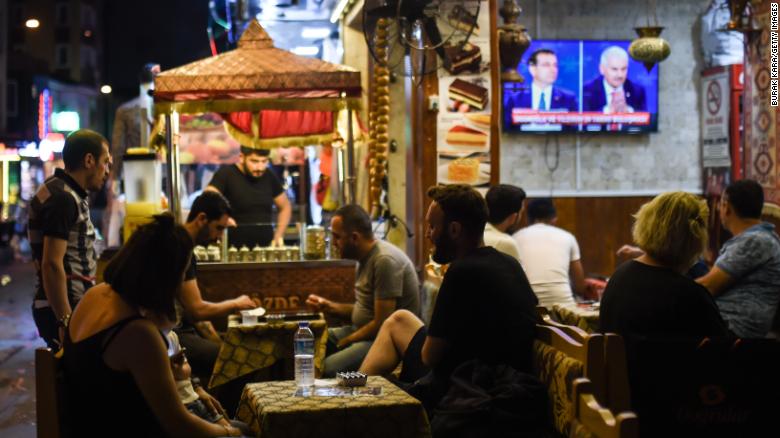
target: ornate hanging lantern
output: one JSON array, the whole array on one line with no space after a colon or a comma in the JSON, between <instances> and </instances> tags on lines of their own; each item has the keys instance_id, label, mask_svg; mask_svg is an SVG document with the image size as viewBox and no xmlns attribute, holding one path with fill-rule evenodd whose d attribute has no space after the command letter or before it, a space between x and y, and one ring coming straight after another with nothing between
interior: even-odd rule
<instances>
[{"instance_id":1,"label":"ornate hanging lantern","mask_svg":"<svg viewBox=\"0 0 780 438\"><path fill-rule=\"evenodd\" d=\"M629 47L629 53L632 58L643 63L649 72L658 63L670 56L671 50L669 43L659 36L665 27L658 26L658 22L655 10L655 0L648 0L648 7L647 26L634 28L640 38L634 40ZM650 5L652 2L652 13L654 21L654 25L650 26Z\"/></svg>"},{"instance_id":2,"label":"ornate hanging lantern","mask_svg":"<svg viewBox=\"0 0 780 438\"><path fill-rule=\"evenodd\" d=\"M518 74L517 69L518 63L529 46L531 42L530 38L525 27L516 22L518 17L522 10L514 0L505 0L500 13L504 20L504 24L497 29L499 42L499 51L502 70L501 79L502 82L523 82L524 80L522 76Z\"/></svg>"}]
</instances>

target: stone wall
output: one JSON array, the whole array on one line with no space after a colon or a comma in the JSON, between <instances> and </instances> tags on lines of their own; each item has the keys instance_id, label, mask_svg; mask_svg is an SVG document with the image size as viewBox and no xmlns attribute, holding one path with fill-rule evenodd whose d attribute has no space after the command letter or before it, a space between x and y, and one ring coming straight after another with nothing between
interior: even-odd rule
<instances>
[{"instance_id":1,"label":"stone wall","mask_svg":"<svg viewBox=\"0 0 780 438\"><path fill-rule=\"evenodd\" d=\"M709 0L679 0L675 1L656 1L658 22L666 28L662 35L671 44L672 54L660 65L659 124L658 133L638 135L607 135L601 134L547 135L503 134L501 138L501 182L522 186L532 195L585 196L646 195L671 190L701 191L699 73L702 68L699 34L699 17L709 4ZM523 10L520 20L534 39L635 39L634 27L646 24L646 0L518 0ZM547 167L554 168L557 160L557 168L551 173Z\"/></svg>"}]
</instances>

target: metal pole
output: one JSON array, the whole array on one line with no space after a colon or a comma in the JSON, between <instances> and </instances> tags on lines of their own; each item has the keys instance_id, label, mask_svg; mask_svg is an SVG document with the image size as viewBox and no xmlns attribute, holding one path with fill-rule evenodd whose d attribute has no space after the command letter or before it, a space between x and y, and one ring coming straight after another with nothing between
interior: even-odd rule
<instances>
[{"instance_id":1,"label":"metal pole","mask_svg":"<svg viewBox=\"0 0 780 438\"><path fill-rule=\"evenodd\" d=\"M351 204L356 202L356 181L354 161L354 144L352 118L352 110L348 108L347 113L348 118L347 123L348 134L347 132L347 147L346 180L347 181L346 188L346 203Z\"/></svg>"},{"instance_id":2,"label":"metal pole","mask_svg":"<svg viewBox=\"0 0 780 438\"><path fill-rule=\"evenodd\" d=\"M177 112L173 112L165 115L167 152L168 172L169 208L178 224L181 220L181 204L179 196L180 177L179 154L178 148L179 136L179 116Z\"/></svg>"}]
</instances>

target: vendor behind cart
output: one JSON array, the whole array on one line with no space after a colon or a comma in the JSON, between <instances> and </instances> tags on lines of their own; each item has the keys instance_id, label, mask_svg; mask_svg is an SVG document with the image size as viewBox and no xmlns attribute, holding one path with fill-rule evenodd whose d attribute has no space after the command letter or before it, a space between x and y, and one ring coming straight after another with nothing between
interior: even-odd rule
<instances>
[{"instance_id":1,"label":"vendor behind cart","mask_svg":"<svg viewBox=\"0 0 780 438\"><path fill-rule=\"evenodd\" d=\"M264 246L284 246L283 237L291 217L291 205L282 185L272 171L268 170L270 150L258 149L242 146L239 163L222 166L214 175L206 189L222 193L229 201L233 209L233 216L239 226L230 230L228 240L230 244L238 247L245 245L251 248L255 245ZM272 227L272 205L277 206L278 214L276 228Z\"/></svg>"}]
</instances>

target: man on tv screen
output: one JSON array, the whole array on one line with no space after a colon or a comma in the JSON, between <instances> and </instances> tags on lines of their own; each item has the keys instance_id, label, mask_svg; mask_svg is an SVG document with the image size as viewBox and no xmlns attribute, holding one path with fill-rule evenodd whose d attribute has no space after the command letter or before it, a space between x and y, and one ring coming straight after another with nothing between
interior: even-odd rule
<instances>
[{"instance_id":1,"label":"man on tv screen","mask_svg":"<svg viewBox=\"0 0 780 438\"><path fill-rule=\"evenodd\" d=\"M644 88L627 78L628 70L628 54L625 49L618 46L610 46L601 53L599 71L601 75L585 85L583 89L583 111L603 112L608 114L642 112L647 111L646 96Z\"/></svg>"},{"instance_id":2,"label":"man on tv screen","mask_svg":"<svg viewBox=\"0 0 780 438\"><path fill-rule=\"evenodd\" d=\"M531 54L528 61L532 82L531 87L525 86L515 89L505 89L504 94L504 106L507 119L507 126L511 126L511 112L513 108L521 108L542 111L554 111L559 112L563 110L570 112L578 112L577 96L573 92L560 87L553 86L558 77L558 61L556 53L549 49L539 49Z\"/></svg>"}]
</instances>

